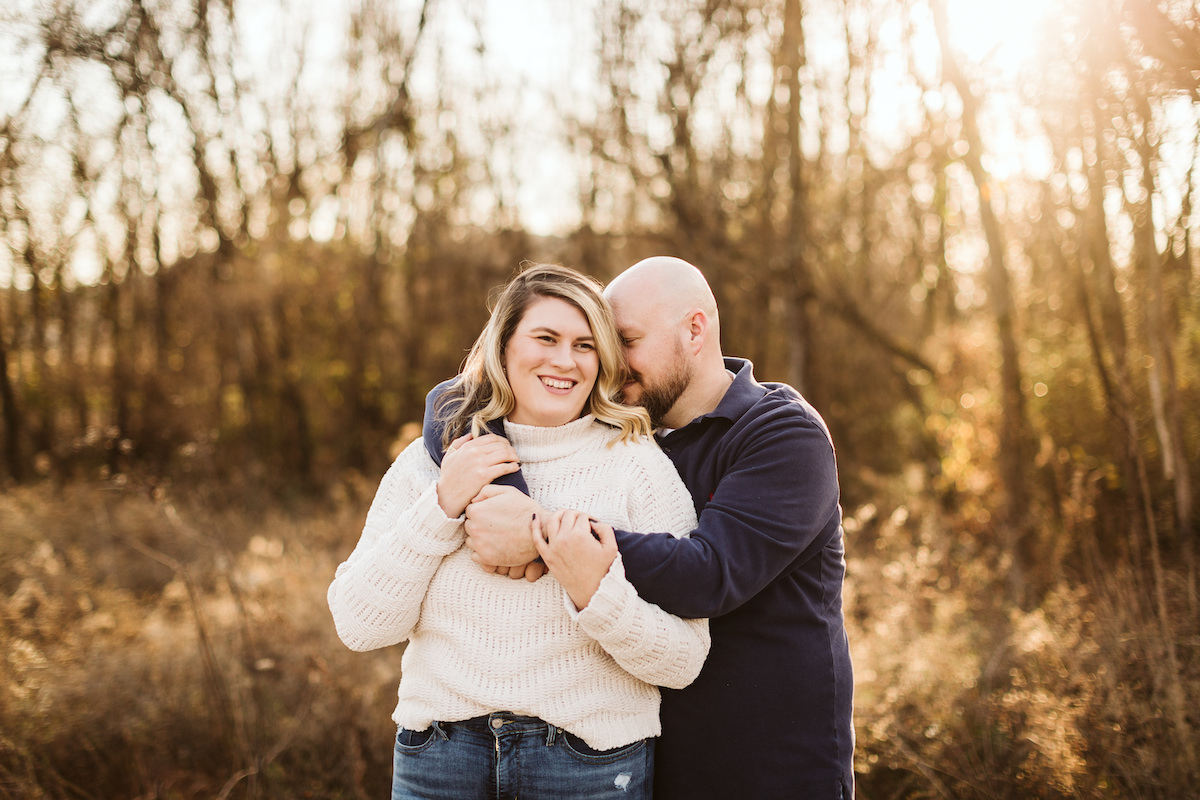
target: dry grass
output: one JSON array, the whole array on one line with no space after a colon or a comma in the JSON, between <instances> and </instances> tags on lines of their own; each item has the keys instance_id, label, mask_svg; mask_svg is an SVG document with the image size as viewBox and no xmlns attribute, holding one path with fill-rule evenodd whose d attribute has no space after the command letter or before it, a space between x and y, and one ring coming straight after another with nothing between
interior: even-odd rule
<instances>
[{"instance_id":1,"label":"dry grass","mask_svg":"<svg viewBox=\"0 0 1200 800\"><path fill-rule=\"evenodd\" d=\"M859 796L868 800L915 798L1022 800L1026 798L1173 798L1194 796L1198 773L1194 746L1200 727L1200 634L1187 580L1173 572L1166 592L1173 602L1170 630L1164 630L1153 609L1150 590L1125 569L1093 575L1088 582L1059 579L1033 609L1019 610L1007 601L1006 559L977 536L966 535L910 492L885 513L869 506L848 520L847 617L856 670ZM874 543L870 553L855 547L855 540ZM1170 658L1168 643L1175 643L1176 659Z\"/></svg>"},{"instance_id":2,"label":"dry grass","mask_svg":"<svg viewBox=\"0 0 1200 800\"><path fill-rule=\"evenodd\" d=\"M348 652L335 637L323 597L334 567L358 536L365 507L357 496L322 512L268 513L249 523L234 513L184 505L126 489L80 487L24 489L1 496L0 605L4 659L0 667L0 795L17 798L378 797L387 793L392 731L388 717L393 703L399 653L395 649L363 656Z\"/></svg>"},{"instance_id":3,"label":"dry grass","mask_svg":"<svg viewBox=\"0 0 1200 800\"><path fill-rule=\"evenodd\" d=\"M89 485L26 488L0 495L0 766L0 796L16 798L379 798L388 792L398 650L352 654L337 641L323 597L334 568L356 541L374 485L351 481L330 502L287 510L237 511L216 499L176 498L159 489ZM1148 589L1124 571L1095 578L1086 585L1061 581L1032 610L1016 610L1005 602L1004 560L978 536L952 533L954 523L911 488L877 494L906 500L849 510L847 614L857 674L859 797L874 800L909 798L1160 798L1190 796L1197 778L1193 745L1200 682L1195 611L1182 578L1168 572L1172 630L1157 623ZM1166 655L1167 636L1177 645L1174 667Z\"/></svg>"}]
</instances>

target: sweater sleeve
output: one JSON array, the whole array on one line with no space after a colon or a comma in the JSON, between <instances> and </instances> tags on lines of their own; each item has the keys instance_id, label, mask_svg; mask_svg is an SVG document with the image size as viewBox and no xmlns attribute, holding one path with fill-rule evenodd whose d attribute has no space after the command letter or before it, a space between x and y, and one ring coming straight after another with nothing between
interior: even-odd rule
<instances>
[{"instance_id":1,"label":"sweater sleeve","mask_svg":"<svg viewBox=\"0 0 1200 800\"><path fill-rule=\"evenodd\" d=\"M462 546L465 536L460 519L447 519L437 501L438 472L419 438L402 452L383 479L370 508L360 540L346 561L338 566L327 596L339 638L352 650L365 651L393 645L407 639L418 621L420 609L430 581L444 558Z\"/></svg>"},{"instance_id":2,"label":"sweater sleeve","mask_svg":"<svg viewBox=\"0 0 1200 800\"><path fill-rule=\"evenodd\" d=\"M645 682L676 689L686 687L697 677L709 651L710 641L707 619L681 619L642 599L626 577L622 560L619 554L587 607L578 613L577 622L627 671ZM693 505L685 487L667 458L651 443L634 446L651 448L626 473L630 478L629 506L631 523L638 530L666 530L679 537L696 526Z\"/></svg>"},{"instance_id":3,"label":"sweater sleeve","mask_svg":"<svg viewBox=\"0 0 1200 800\"><path fill-rule=\"evenodd\" d=\"M660 608L639 598L634 588L625 577L623 565L618 554L589 605L577 615L581 627L603 647L623 669L644 682L675 689L684 688L696 678L708 654L710 639L707 619L684 619L667 613Z\"/></svg>"}]
</instances>

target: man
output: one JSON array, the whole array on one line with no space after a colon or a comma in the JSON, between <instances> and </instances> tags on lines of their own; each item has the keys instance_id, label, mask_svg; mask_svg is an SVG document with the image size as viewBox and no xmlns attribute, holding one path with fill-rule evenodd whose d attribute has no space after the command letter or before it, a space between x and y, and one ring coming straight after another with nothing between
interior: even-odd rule
<instances>
[{"instance_id":1,"label":"man","mask_svg":"<svg viewBox=\"0 0 1200 800\"><path fill-rule=\"evenodd\" d=\"M842 584L845 570L835 457L828 430L815 410L790 386L756 382L749 361L722 358L718 311L709 286L697 268L678 258L656 257L639 262L617 277L605 291L615 311L632 375L624 389L625 401L645 405L660 433L659 440L691 492L700 522L689 538L676 539L664 533L614 532L626 575L642 597L679 616L710 618L712 648L697 681L682 690L662 690L662 736L656 748L655 797L659 800L710 798L834 800L853 798L852 670L842 613ZM537 505L511 487L486 487L467 511L468 543L480 563L517 568L535 558L528 523Z\"/></svg>"}]
</instances>

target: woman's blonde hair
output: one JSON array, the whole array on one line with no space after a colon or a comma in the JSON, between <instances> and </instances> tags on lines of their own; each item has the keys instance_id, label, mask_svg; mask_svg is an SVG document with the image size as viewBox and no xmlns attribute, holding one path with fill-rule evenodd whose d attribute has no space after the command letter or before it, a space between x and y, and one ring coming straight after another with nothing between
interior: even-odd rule
<instances>
[{"instance_id":1,"label":"woman's blonde hair","mask_svg":"<svg viewBox=\"0 0 1200 800\"><path fill-rule=\"evenodd\" d=\"M509 415L515 408L516 401L504 369L504 351L528 307L540 298L558 298L579 309L590 326L599 363L597 378L582 411L620 430L622 441L653 432L645 409L620 404L617 399L627 372L613 313L598 281L567 267L532 263L503 288L492 309L490 318L467 356L461 373L438 402L437 413L444 423L443 446L469 431L480 436L489 422Z\"/></svg>"}]
</instances>

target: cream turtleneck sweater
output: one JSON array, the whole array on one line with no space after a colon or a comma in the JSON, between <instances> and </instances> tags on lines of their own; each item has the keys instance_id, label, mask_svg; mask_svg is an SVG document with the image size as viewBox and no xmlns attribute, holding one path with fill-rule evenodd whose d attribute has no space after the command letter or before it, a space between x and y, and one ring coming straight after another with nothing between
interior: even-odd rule
<instances>
[{"instance_id":1,"label":"cream turtleneck sweater","mask_svg":"<svg viewBox=\"0 0 1200 800\"><path fill-rule=\"evenodd\" d=\"M401 663L402 678L393 719L403 727L420 731L435 721L451 722L498 711L537 716L578 736L595 749L609 749L660 734L658 685L681 688L696 678L709 649L707 620L681 620L640 599L626 578L619 554L587 608L577 612L552 574L532 583L484 572L470 558L461 519L447 519L437 502L436 485L440 473L419 439L402 452L383 479L354 552L337 570L327 596L340 638L353 650L365 651L408 641ZM620 444L617 432L588 415L564 426L549 428L506 423L506 431L519 457L532 497L547 511L574 508L623 530L665 531L680 537L696 526L692 500L669 460L650 439Z\"/></svg>"}]
</instances>

